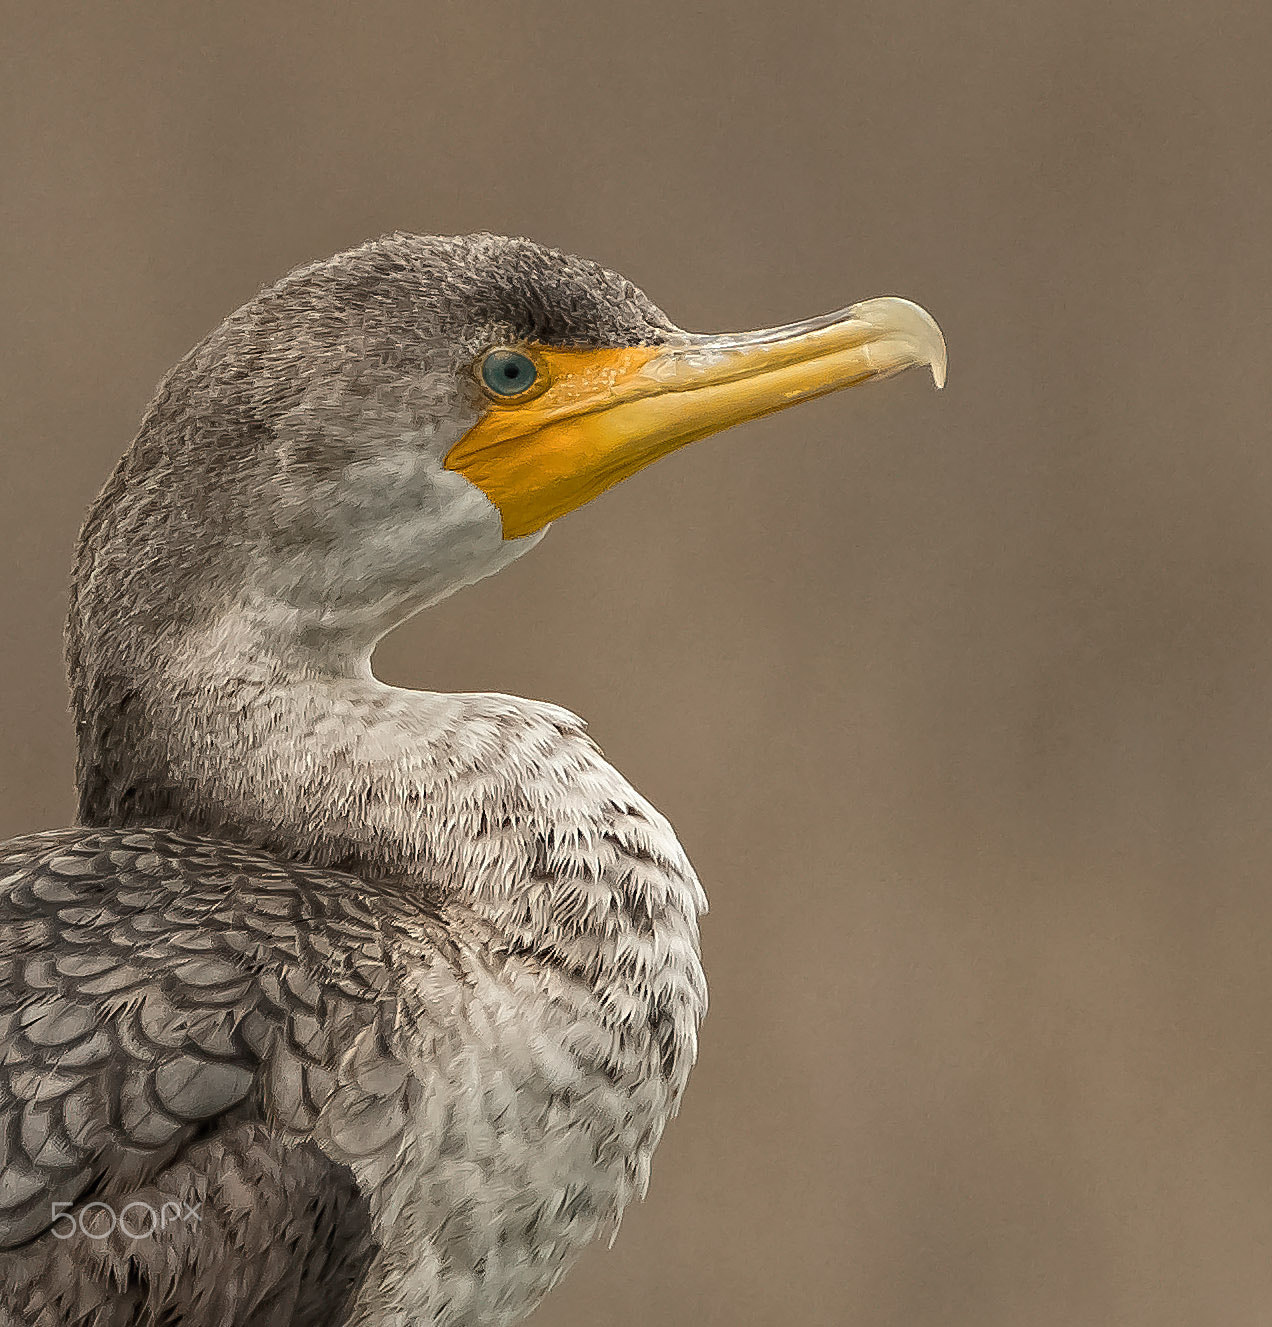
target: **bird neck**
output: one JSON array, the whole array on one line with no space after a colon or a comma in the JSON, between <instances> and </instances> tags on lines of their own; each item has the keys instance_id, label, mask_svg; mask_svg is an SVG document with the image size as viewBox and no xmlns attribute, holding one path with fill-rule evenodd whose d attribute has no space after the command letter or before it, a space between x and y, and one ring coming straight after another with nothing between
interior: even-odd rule
<instances>
[{"instance_id":1,"label":"bird neck","mask_svg":"<svg viewBox=\"0 0 1272 1327\"><path fill-rule=\"evenodd\" d=\"M287 633L279 620L239 611L95 656L92 631L72 631L71 655L79 733L82 818L89 824L162 826L258 846L281 855L415 888L422 902L456 918L455 937L468 937L527 969L532 982L549 972L582 1023L612 1029L598 1054L610 1073L626 1072L622 1057L635 1054L649 1080L664 1083L667 1109L674 1109L694 1058L697 1025L706 1007L696 922L706 899L669 825L603 758L575 716L555 706L501 695L450 695L390 688L372 677L367 642L343 647L319 632Z\"/></svg>"},{"instance_id":2,"label":"bird neck","mask_svg":"<svg viewBox=\"0 0 1272 1327\"><path fill-rule=\"evenodd\" d=\"M90 824L149 824L218 836L373 878L410 879L473 908L506 930L523 926L526 942L551 929L556 891L577 900L580 879L599 878L605 861L626 850L642 861L671 856L691 883L667 903L675 913L694 917L701 906L698 888L668 826L604 759L575 716L557 706L500 694L449 694L391 688L372 676L369 641L340 643L312 630L287 633L280 619L237 609L134 661L125 693L106 686L106 714L92 714L81 729L97 739L81 748L82 818ZM647 914L646 883L636 871L621 877L627 896L597 902L598 915ZM634 836L630 844L615 844L613 826L617 821Z\"/></svg>"}]
</instances>

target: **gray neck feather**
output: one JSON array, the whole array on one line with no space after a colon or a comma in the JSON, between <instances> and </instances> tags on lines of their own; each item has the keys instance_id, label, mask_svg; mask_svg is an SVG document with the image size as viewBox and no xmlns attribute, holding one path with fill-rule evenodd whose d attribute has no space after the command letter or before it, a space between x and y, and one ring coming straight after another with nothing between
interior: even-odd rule
<instances>
[{"instance_id":1,"label":"gray neck feather","mask_svg":"<svg viewBox=\"0 0 1272 1327\"><path fill-rule=\"evenodd\" d=\"M415 884L423 900L468 935L466 915L486 923L497 948L559 972L579 991L594 992L605 1020L633 1026L649 1050L640 1054L667 1082L672 1101L678 1100L695 1054L697 1024L706 1005L695 918L705 905L700 886L668 823L605 761L575 716L555 706L502 695L450 695L390 688L372 677L368 648L340 652L323 636L321 648L306 652L294 636L283 651L268 647L265 637L278 638L279 618L240 606L120 654L137 667L129 679L78 658L80 728L99 742L84 761L84 818L89 824L153 824L257 845L284 856ZM119 697L122 703L102 713L84 707L89 696Z\"/></svg>"},{"instance_id":2,"label":"gray neck feather","mask_svg":"<svg viewBox=\"0 0 1272 1327\"><path fill-rule=\"evenodd\" d=\"M86 528L67 637L80 754L81 815L88 824L149 824L221 837L360 875L415 883L423 899L462 926L466 914L490 926L498 947L559 971L641 1035L676 1101L691 1065L706 994L697 954L697 914L705 905L700 886L669 825L602 757L576 717L555 706L502 695L448 695L388 688L371 675L370 651L392 615L420 606L390 590L383 613L322 611L260 591L231 593L224 581L235 560L219 560L217 574L190 567L188 583L163 571L182 562L158 540L143 561L121 557L117 531L134 527L138 514L127 501L122 512L96 512Z\"/></svg>"}]
</instances>

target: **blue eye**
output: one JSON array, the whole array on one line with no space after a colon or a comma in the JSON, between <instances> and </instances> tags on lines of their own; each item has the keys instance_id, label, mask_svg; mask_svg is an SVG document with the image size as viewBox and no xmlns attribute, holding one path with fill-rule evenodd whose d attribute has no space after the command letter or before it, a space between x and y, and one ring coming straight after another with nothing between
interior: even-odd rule
<instances>
[{"instance_id":1,"label":"blue eye","mask_svg":"<svg viewBox=\"0 0 1272 1327\"><path fill-rule=\"evenodd\" d=\"M521 394L534 384L538 376L538 371L533 361L525 355L517 351L508 349L495 349L488 353L482 362L481 371L482 380L490 391L501 396L513 396Z\"/></svg>"}]
</instances>

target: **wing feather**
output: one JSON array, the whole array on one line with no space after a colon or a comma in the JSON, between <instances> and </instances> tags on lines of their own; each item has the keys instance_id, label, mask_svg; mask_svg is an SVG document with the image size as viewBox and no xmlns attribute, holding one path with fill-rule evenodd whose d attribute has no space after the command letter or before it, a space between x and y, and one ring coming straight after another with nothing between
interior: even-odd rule
<instances>
[{"instance_id":1,"label":"wing feather","mask_svg":"<svg viewBox=\"0 0 1272 1327\"><path fill-rule=\"evenodd\" d=\"M338 1052L392 1002L390 908L370 906L366 886L351 876L281 860L217 841L152 830L74 829L14 840L0 850L0 1249L22 1245L49 1229L61 1204L128 1191L154 1178L219 1121L256 1120L303 1139L334 1080Z\"/></svg>"}]
</instances>

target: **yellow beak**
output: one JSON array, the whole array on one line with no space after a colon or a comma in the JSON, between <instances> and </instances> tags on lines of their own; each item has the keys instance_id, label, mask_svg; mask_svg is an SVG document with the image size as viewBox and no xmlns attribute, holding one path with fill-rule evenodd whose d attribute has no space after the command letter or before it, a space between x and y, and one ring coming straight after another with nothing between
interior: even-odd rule
<instances>
[{"instance_id":1,"label":"yellow beak","mask_svg":"<svg viewBox=\"0 0 1272 1327\"><path fill-rule=\"evenodd\" d=\"M921 307L897 297L882 297L828 315L774 329L723 336L683 334L659 346L565 349L533 345L517 347L536 364L536 387L513 399L492 401L490 409L449 452L444 463L479 487L500 511L505 540L531 534L673 450L721 429L857 383L890 375L911 366L929 365L938 388L944 384L947 352L937 323Z\"/></svg>"}]
</instances>

